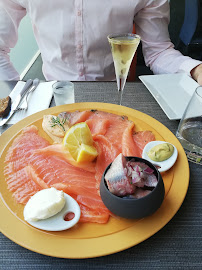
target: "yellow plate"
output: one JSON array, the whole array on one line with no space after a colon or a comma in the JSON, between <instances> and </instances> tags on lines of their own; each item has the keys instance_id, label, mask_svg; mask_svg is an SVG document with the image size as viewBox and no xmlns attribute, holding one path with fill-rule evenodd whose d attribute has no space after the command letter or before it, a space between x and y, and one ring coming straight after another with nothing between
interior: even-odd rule
<instances>
[{"instance_id":1,"label":"yellow plate","mask_svg":"<svg viewBox=\"0 0 202 270\"><path fill-rule=\"evenodd\" d=\"M75 103L77 104L64 105L48 109L35 114L26 118L14 125L0 137L0 150L1 156L0 161L3 165L6 153L13 140L23 127L34 124L39 128L39 134L44 137L48 138L41 127L42 119L43 115L50 114L57 114L63 111L70 111L96 109L109 112L120 115L127 115L129 119L135 122L136 130L150 130L154 133L157 140L165 140L175 145L179 153L177 161L173 167L167 172L162 174L166 190L165 198L162 205L153 215L143 219L137 220L128 220L121 218L111 218L107 224L98 224L94 223L82 224L78 224L71 229L63 232L48 232L37 229L27 224L23 219L22 213L24 206L15 203L11 195L4 180L3 169L1 169L0 176L1 181L0 186L1 197L0 202L0 215L1 213L0 226L1 232L13 241L22 246L33 251L50 256L66 258L88 258L102 256L118 252L131 247L145 240L153 235L169 222L181 206L187 192L189 181L189 168L187 158L181 145L172 132L159 122L151 117L138 111L125 107L111 104L99 103Z\"/></svg>"}]
</instances>

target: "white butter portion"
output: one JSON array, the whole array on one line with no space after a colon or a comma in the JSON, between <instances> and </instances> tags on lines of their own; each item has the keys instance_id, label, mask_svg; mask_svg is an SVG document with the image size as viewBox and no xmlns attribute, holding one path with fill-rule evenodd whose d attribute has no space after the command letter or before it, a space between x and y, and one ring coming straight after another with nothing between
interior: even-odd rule
<instances>
[{"instance_id":1,"label":"white butter portion","mask_svg":"<svg viewBox=\"0 0 202 270\"><path fill-rule=\"evenodd\" d=\"M62 210L65 204L65 200L63 191L59 191L52 187L50 188L41 190L31 197L27 203L24 209L24 219L27 221L36 221L44 219L46 219L55 215Z\"/></svg>"}]
</instances>

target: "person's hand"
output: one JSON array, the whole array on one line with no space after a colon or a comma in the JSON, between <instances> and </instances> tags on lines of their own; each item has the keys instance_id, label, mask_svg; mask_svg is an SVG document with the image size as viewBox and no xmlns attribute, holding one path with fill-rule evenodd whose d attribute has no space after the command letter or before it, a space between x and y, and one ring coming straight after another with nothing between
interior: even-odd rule
<instances>
[{"instance_id":1,"label":"person's hand","mask_svg":"<svg viewBox=\"0 0 202 270\"><path fill-rule=\"evenodd\" d=\"M192 68L191 74L193 78L194 79L200 84L198 85L202 85L202 64L201 64L197 66L193 69Z\"/></svg>"}]
</instances>

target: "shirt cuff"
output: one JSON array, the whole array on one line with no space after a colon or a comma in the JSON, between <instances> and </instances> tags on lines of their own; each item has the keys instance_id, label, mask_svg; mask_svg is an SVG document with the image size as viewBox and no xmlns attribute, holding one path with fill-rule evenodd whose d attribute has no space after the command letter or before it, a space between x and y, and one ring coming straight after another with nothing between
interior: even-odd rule
<instances>
[{"instance_id":1,"label":"shirt cuff","mask_svg":"<svg viewBox=\"0 0 202 270\"><path fill-rule=\"evenodd\" d=\"M184 72L191 77L191 73L192 69L199 65L200 64L202 64L202 62L198 60L195 60L191 58L188 59L184 61L183 62L180 66L178 72L179 73Z\"/></svg>"}]
</instances>

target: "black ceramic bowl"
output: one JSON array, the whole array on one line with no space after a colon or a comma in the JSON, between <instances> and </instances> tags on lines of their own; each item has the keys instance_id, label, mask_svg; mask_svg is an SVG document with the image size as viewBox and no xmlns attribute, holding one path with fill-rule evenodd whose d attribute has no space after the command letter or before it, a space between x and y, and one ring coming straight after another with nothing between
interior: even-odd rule
<instances>
[{"instance_id":1,"label":"black ceramic bowl","mask_svg":"<svg viewBox=\"0 0 202 270\"><path fill-rule=\"evenodd\" d=\"M110 168L111 164L108 166L103 174L100 185L100 193L102 200L105 205L110 211L116 215L124 218L135 219L142 218L150 215L154 213L161 205L163 201L165 193L164 184L161 175L154 165L148 161L144 159L136 157L126 157L127 161L132 159L138 162L142 162L148 165L152 169L154 170L154 173L157 178L158 182L155 188L147 195L141 198L136 199L134 198L119 197L111 193L108 188L105 179L105 175L109 168Z\"/></svg>"}]
</instances>

